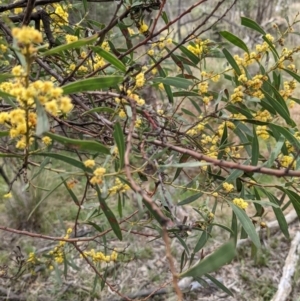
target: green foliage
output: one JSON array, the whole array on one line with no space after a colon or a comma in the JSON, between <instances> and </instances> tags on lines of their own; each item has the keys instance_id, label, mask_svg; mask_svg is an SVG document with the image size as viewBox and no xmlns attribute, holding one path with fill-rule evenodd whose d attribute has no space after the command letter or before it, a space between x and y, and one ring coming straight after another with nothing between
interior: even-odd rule
<instances>
[{"instance_id":1,"label":"green foliage","mask_svg":"<svg viewBox=\"0 0 300 301\"><path fill-rule=\"evenodd\" d=\"M213 272L232 261L236 253L235 247L239 238L249 237L253 248L260 248L261 244L256 225L265 226L265 212L271 208L283 234L289 239L289 231L283 210L292 205L300 218L298 189L300 141L299 122L293 119L292 108L299 102L296 87L300 79L293 61L299 51L300 45L289 49L282 40L299 20L294 20L289 26L289 31L275 38L250 18L242 17L241 25L259 34L258 44L253 48L236 35L228 31L219 32L227 44L219 44L196 34L202 25L179 41L174 41L172 37L173 28L166 11L159 0L125 1L108 24L104 25L84 17L74 25L68 23L68 4L58 3L47 8L50 20L50 37L45 24L40 32L30 27L12 28L13 45L9 39L0 43L1 57L0 67L7 68L0 76L0 97L6 107L0 114L0 131L1 149L1 157L6 165L12 160L17 167L6 180L8 189L4 195L13 205L17 198L13 192L23 176L22 192L46 190L28 205L21 218L27 220L38 219L40 210L54 197L59 186L66 192L60 206L75 213L71 228L65 226L63 220L55 220L61 227L65 237L37 236L59 242L55 248L43 258L36 258L32 254L22 262L22 267L32 271L33 266L41 264L53 273L59 280L68 275L70 267L80 270L73 259L80 256L95 272L93 292L99 287L110 286L110 264L126 265L127 261L133 260L125 248L118 248L116 241L137 235L153 237L154 241L166 236L180 244L181 251L171 255L169 242L165 239L167 256L175 279L172 261L180 263L180 277L192 276L196 279L205 275L221 289L230 295L230 290L208 273ZM221 247L205 258L197 256L210 242L215 228L224 233ZM46 171L56 179L55 185L36 184ZM218 218L217 212L221 208L232 218L230 226ZM93 233L82 241L78 236L78 229L84 225ZM262 174L274 179L269 184L260 180ZM147 23L146 12L157 16ZM87 15L89 3L84 1L82 8ZM78 245L83 241L88 244L84 251ZM52 47L46 50L47 38ZM36 173L29 172L34 168L39 168ZM186 213L186 204L192 212Z\"/></svg>"}]
</instances>

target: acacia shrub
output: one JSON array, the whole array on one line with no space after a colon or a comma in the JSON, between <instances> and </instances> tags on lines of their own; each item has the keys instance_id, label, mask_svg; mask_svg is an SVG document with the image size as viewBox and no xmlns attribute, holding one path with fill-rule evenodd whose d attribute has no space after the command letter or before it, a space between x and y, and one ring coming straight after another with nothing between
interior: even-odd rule
<instances>
[{"instance_id":1,"label":"acacia shrub","mask_svg":"<svg viewBox=\"0 0 300 301\"><path fill-rule=\"evenodd\" d=\"M283 210L292 205L299 216L299 197L297 193L300 136L297 125L291 117L290 109L300 101L293 95L300 78L293 60L300 48L287 49L283 41L299 20L294 20L277 40L251 19L242 17L241 24L262 36L262 42L251 49L238 37L227 31L221 31L220 35L229 42L242 50L242 55L235 55L215 42L201 37L212 27L203 22L188 32L180 42L172 40L172 27L183 15L170 20L164 9L165 1L151 0L142 3L138 1L126 1L116 4L116 12L106 27L94 20L83 19L73 26L68 23L70 5L59 2L42 7L43 12L32 12L29 26L15 26L10 30L5 23L0 23L3 36L1 44L2 66L8 72L1 74L0 94L4 108L0 114L1 139L8 139L7 147L1 147L1 158L15 158L19 168L4 197L9 200L20 175L26 176L24 189L35 188L31 176L25 174L34 165L60 176L60 182L78 210L72 227L64 230L64 237L47 236L0 225L1 230L58 242L44 259L33 252L26 259L19 262L20 267L17 273L7 272L4 277L18 278L20 271L42 265L60 275L66 274L69 267L78 268L72 259L79 255L95 271L95 286L100 279L102 288L106 285L122 297L126 292L114 288L106 272L114 262L127 263L126 249L115 249L114 238L122 240L125 235L148 235L147 231L164 242L173 285L178 298L183 299L177 280L189 276L198 278L217 269L234 258L237 239L249 237L255 250L261 246L255 226L266 227L264 207L271 206L284 236L290 236ZM204 259L201 255L215 227L220 227L224 233L222 246ZM145 85L155 88L160 96L160 108L148 103L148 94L140 95ZM224 205L231 210L231 227L215 219L216 209ZM173 258L169 242L176 238L183 247L183 253ZM256 179L262 174L281 178L279 183L261 183ZM187 219L187 214L180 208L188 204L195 207L198 218ZM95 233L84 238L79 237L79 228L87 223ZM26 13L19 9L17 17L8 14L8 20L18 23ZM50 166L51 161L66 163L71 168L55 169ZM206 17L207 22L224 2L219 1ZM143 17L149 11L153 16L152 24L147 24ZM103 238L104 245L92 247L94 240ZM212 278L221 289L232 294L224 285ZM220 90L217 85L221 77L227 81ZM74 193L79 178L83 189ZM255 216L249 215L249 207L255 208ZM41 22L39 31L33 28L34 23ZM147 222L141 220L144 212L149 216ZM208 58L215 58L216 64L208 64ZM224 63L224 71L213 68ZM149 182L148 189L142 188L143 182ZM249 69L253 65L257 66L256 73ZM88 11L88 3L84 1L84 10ZM82 241L90 244L81 249ZM14 9L23 8L17 2ZM282 204L287 196L289 204ZM132 198L138 205L132 206ZM149 63L144 64L144 56Z\"/></svg>"}]
</instances>

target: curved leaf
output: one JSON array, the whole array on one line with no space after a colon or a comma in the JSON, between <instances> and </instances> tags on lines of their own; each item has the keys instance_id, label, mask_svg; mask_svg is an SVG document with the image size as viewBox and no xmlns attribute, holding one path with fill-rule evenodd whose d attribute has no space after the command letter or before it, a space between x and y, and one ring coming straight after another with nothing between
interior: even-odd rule
<instances>
[{"instance_id":1,"label":"curved leaf","mask_svg":"<svg viewBox=\"0 0 300 301\"><path fill-rule=\"evenodd\" d=\"M121 239L122 241L122 233L117 220L114 214L110 208L108 206L105 201L106 200L102 198L100 189L99 189L98 185L95 185L95 186L97 193L100 206L108 221L113 231L120 241Z\"/></svg>"},{"instance_id":2,"label":"curved leaf","mask_svg":"<svg viewBox=\"0 0 300 301\"><path fill-rule=\"evenodd\" d=\"M262 34L262 35L266 35L266 32L253 20L249 18L245 17L241 17L241 24L246 27L253 29L258 32Z\"/></svg>"},{"instance_id":3,"label":"curved leaf","mask_svg":"<svg viewBox=\"0 0 300 301\"><path fill-rule=\"evenodd\" d=\"M58 53L63 51L72 49L79 48L86 45L91 43L95 41L98 37L97 33L92 36L87 38L84 38L68 44L64 44L53 48L49 50L42 53L41 54L45 56L46 56Z\"/></svg>"},{"instance_id":4,"label":"curved leaf","mask_svg":"<svg viewBox=\"0 0 300 301\"><path fill-rule=\"evenodd\" d=\"M247 45L239 38L233 34L227 31L220 31L219 34L224 38L234 45L240 48L246 52L249 53L249 51Z\"/></svg>"},{"instance_id":5,"label":"curved leaf","mask_svg":"<svg viewBox=\"0 0 300 301\"><path fill-rule=\"evenodd\" d=\"M233 57L229 52L228 50L224 48L222 51L223 51L224 55L228 62L234 70L235 71L237 75L241 75L241 71L238 65Z\"/></svg>"},{"instance_id":6,"label":"curved leaf","mask_svg":"<svg viewBox=\"0 0 300 301\"><path fill-rule=\"evenodd\" d=\"M95 151L101 153L106 154L110 154L110 150L107 147L100 143L95 141L89 141L85 140L73 139L62 136L56 135L49 132L47 132L47 136L48 136L53 140L57 141L69 147L77 148L83 150Z\"/></svg>"},{"instance_id":7,"label":"curved leaf","mask_svg":"<svg viewBox=\"0 0 300 301\"><path fill-rule=\"evenodd\" d=\"M123 72L126 72L126 66L118 59L112 54L108 52L102 48L101 47L91 46L90 48L100 56L104 58L104 59L110 63L118 69Z\"/></svg>"},{"instance_id":8,"label":"curved leaf","mask_svg":"<svg viewBox=\"0 0 300 301\"><path fill-rule=\"evenodd\" d=\"M107 88L112 88L117 86L123 79L123 77L119 76L97 76L99 77L90 78L76 81L68 84L62 87L64 94L68 94L81 92L99 90Z\"/></svg>"},{"instance_id":9,"label":"curved leaf","mask_svg":"<svg viewBox=\"0 0 300 301\"><path fill-rule=\"evenodd\" d=\"M233 210L237 218L240 222L245 231L248 235L254 244L257 248L260 248L261 246L260 240L255 228L252 222L244 210L243 210L237 206L230 202L229 203L229 204Z\"/></svg>"},{"instance_id":10,"label":"curved leaf","mask_svg":"<svg viewBox=\"0 0 300 301\"><path fill-rule=\"evenodd\" d=\"M114 127L114 131L113 133L114 139L118 148L120 161L120 169L122 169L124 165L125 146L125 141L123 133L122 128L119 122L117 122Z\"/></svg>"},{"instance_id":11,"label":"curved leaf","mask_svg":"<svg viewBox=\"0 0 300 301\"><path fill-rule=\"evenodd\" d=\"M233 241L234 240L231 240L223 245L212 254L206 257L194 266L188 270L180 274L179 275L180 278L192 276L190 277L199 277L203 276L203 275L214 271L218 269L222 266L231 262L235 255L235 245Z\"/></svg>"}]
</instances>

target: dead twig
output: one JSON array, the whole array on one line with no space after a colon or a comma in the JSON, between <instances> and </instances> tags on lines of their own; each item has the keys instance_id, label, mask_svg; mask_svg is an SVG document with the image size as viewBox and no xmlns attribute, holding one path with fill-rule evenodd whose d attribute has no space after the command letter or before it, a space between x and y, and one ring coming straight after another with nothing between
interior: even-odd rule
<instances>
[{"instance_id":1,"label":"dead twig","mask_svg":"<svg viewBox=\"0 0 300 301\"><path fill-rule=\"evenodd\" d=\"M271 301L284 301L288 299L292 290L292 279L295 272L296 267L299 260L300 250L300 232L298 231L295 236L291 243L291 246L283 268L283 271L282 276L280 282L278 286L278 289L275 295L272 299Z\"/></svg>"}]
</instances>

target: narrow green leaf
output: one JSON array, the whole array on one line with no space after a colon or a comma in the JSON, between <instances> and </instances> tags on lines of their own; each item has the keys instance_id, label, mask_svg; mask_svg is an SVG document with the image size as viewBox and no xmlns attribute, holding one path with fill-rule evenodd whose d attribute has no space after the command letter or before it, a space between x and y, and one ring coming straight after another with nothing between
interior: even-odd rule
<instances>
[{"instance_id":1,"label":"narrow green leaf","mask_svg":"<svg viewBox=\"0 0 300 301\"><path fill-rule=\"evenodd\" d=\"M281 209L281 208L271 206L273 210L279 225L282 232L287 239L289 239L290 235L289 237L288 225L286 221L285 217ZM267 196L271 203L273 203L279 206L279 202L277 198L272 194L265 189L263 188L259 188L259 190L260 190Z\"/></svg>"},{"instance_id":2,"label":"narrow green leaf","mask_svg":"<svg viewBox=\"0 0 300 301\"><path fill-rule=\"evenodd\" d=\"M282 68L282 70L283 70L293 77L294 79L300 83L300 76L292 71L288 69Z\"/></svg>"},{"instance_id":3,"label":"narrow green leaf","mask_svg":"<svg viewBox=\"0 0 300 301\"><path fill-rule=\"evenodd\" d=\"M195 66L199 63L200 59L194 54L190 51L184 46L180 46L179 48L182 52L183 53L195 64ZM178 44L173 41L173 45L174 43L177 47Z\"/></svg>"},{"instance_id":4,"label":"narrow green leaf","mask_svg":"<svg viewBox=\"0 0 300 301\"><path fill-rule=\"evenodd\" d=\"M187 154L182 154L182 155L179 160L179 163L183 163L187 161L190 156ZM176 172L172 181L173 182L177 179L180 174L182 170L182 168L178 168L176 171Z\"/></svg>"},{"instance_id":5,"label":"narrow green leaf","mask_svg":"<svg viewBox=\"0 0 300 301\"><path fill-rule=\"evenodd\" d=\"M169 103L173 104L174 100L173 98L172 91L169 85L165 84L163 84L169 101ZM157 67L157 68L160 76L164 78L167 76L164 70L163 69L159 64ZM156 62L156 61L152 56L152 60L153 60L155 64Z\"/></svg>"},{"instance_id":6,"label":"narrow green leaf","mask_svg":"<svg viewBox=\"0 0 300 301\"><path fill-rule=\"evenodd\" d=\"M194 266L188 270L180 274L179 275L180 278L192 276L193 277L200 277L208 273L210 273L231 262L235 255L235 246L233 240L231 240L223 245L212 254L206 257Z\"/></svg>"},{"instance_id":7,"label":"narrow green leaf","mask_svg":"<svg viewBox=\"0 0 300 301\"><path fill-rule=\"evenodd\" d=\"M295 126L295 122L291 119L290 115L285 103L283 104L278 98L274 98L269 94L265 91L263 89L263 93L265 97L268 101L271 106L273 106L273 107L279 115L283 117L287 123L288 124L292 126Z\"/></svg>"},{"instance_id":8,"label":"narrow green leaf","mask_svg":"<svg viewBox=\"0 0 300 301\"><path fill-rule=\"evenodd\" d=\"M267 167L271 167L280 153L285 141L285 138L282 136L281 135L275 146L272 150L272 151L268 160L264 165Z\"/></svg>"},{"instance_id":9,"label":"narrow green leaf","mask_svg":"<svg viewBox=\"0 0 300 301\"><path fill-rule=\"evenodd\" d=\"M237 75L241 75L241 71L238 65L233 57L229 52L228 50L224 48L223 50L222 50L228 62L234 70Z\"/></svg>"},{"instance_id":10,"label":"narrow green leaf","mask_svg":"<svg viewBox=\"0 0 300 301\"><path fill-rule=\"evenodd\" d=\"M0 137L4 137L9 135L9 131L0 131Z\"/></svg>"},{"instance_id":11,"label":"narrow green leaf","mask_svg":"<svg viewBox=\"0 0 300 301\"><path fill-rule=\"evenodd\" d=\"M231 226L232 234L231 232L230 238L234 240L236 246L238 235L238 226L236 214L235 214L233 210L232 213Z\"/></svg>"},{"instance_id":12,"label":"narrow green leaf","mask_svg":"<svg viewBox=\"0 0 300 301\"><path fill-rule=\"evenodd\" d=\"M108 52L102 48L101 47L91 46L90 48L96 53L114 66L118 69L123 72L126 72L126 66L117 58L112 54Z\"/></svg>"},{"instance_id":13,"label":"narrow green leaf","mask_svg":"<svg viewBox=\"0 0 300 301\"><path fill-rule=\"evenodd\" d=\"M274 58L274 61L277 62L279 58L278 52L277 51L272 42L268 39L267 38L266 36L263 36L263 39L269 46Z\"/></svg>"},{"instance_id":14,"label":"narrow green leaf","mask_svg":"<svg viewBox=\"0 0 300 301\"><path fill-rule=\"evenodd\" d=\"M295 192L291 190L282 188L283 187L277 187L287 194L291 201L296 212L299 219L300 219L300 195Z\"/></svg>"},{"instance_id":15,"label":"narrow green leaf","mask_svg":"<svg viewBox=\"0 0 300 301\"><path fill-rule=\"evenodd\" d=\"M220 282L215 278L208 274L205 274L205 278L206 277L211 280L214 284L226 293L231 296L234 297L233 293L223 284Z\"/></svg>"},{"instance_id":16,"label":"narrow green leaf","mask_svg":"<svg viewBox=\"0 0 300 301\"><path fill-rule=\"evenodd\" d=\"M223 156L225 152L224 150L226 143L227 145L228 134L226 122L223 130L223 132L220 143L220 151L218 153L218 158L219 160L222 159Z\"/></svg>"},{"instance_id":17,"label":"narrow green leaf","mask_svg":"<svg viewBox=\"0 0 300 301\"><path fill-rule=\"evenodd\" d=\"M78 149L85 150L94 151L105 154L110 154L110 152L109 148L98 142L94 141L85 140L73 139L53 134L54 133L47 132L47 136L48 136L53 140L57 141L69 147L72 147Z\"/></svg>"},{"instance_id":18,"label":"narrow green leaf","mask_svg":"<svg viewBox=\"0 0 300 301\"><path fill-rule=\"evenodd\" d=\"M200 192L195 194L191 196L190 196L183 200L178 203L177 206L181 206L192 203L193 202L200 198L203 194L204 193Z\"/></svg>"},{"instance_id":19,"label":"narrow green leaf","mask_svg":"<svg viewBox=\"0 0 300 301\"><path fill-rule=\"evenodd\" d=\"M158 77L159 78L154 78L153 81L155 83L164 83L162 84L173 86L178 88L187 89L194 83L184 78L176 77L168 77L164 78Z\"/></svg>"},{"instance_id":20,"label":"narrow green leaf","mask_svg":"<svg viewBox=\"0 0 300 301\"><path fill-rule=\"evenodd\" d=\"M68 84L62 87L64 92L64 94L68 94L82 92L89 91L102 90L100 89L112 88L116 87L123 79L123 77L119 76L97 76L99 77L95 77L86 79L78 80L74 82Z\"/></svg>"},{"instance_id":21,"label":"narrow green leaf","mask_svg":"<svg viewBox=\"0 0 300 301\"><path fill-rule=\"evenodd\" d=\"M176 91L178 92L174 92L173 95L175 97L187 97L185 96L199 97L199 93L191 91Z\"/></svg>"},{"instance_id":22,"label":"narrow green leaf","mask_svg":"<svg viewBox=\"0 0 300 301\"><path fill-rule=\"evenodd\" d=\"M258 164L259 156L259 144L257 136L255 127L253 125L253 131L252 148L251 165L256 166Z\"/></svg>"},{"instance_id":23,"label":"narrow green leaf","mask_svg":"<svg viewBox=\"0 0 300 301\"><path fill-rule=\"evenodd\" d=\"M270 123L269 126L272 130L276 130L284 136L290 143L296 147L296 149L300 149L300 143L289 130L281 126L280 126L273 124Z\"/></svg>"},{"instance_id":24,"label":"narrow green leaf","mask_svg":"<svg viewBox=\"0 0 300 301\"><path fill-rule=\"evenodd\" d=\"M125 140L122 128L119 122L117 122L114 127L113 137L118 148L120 161L120 169L122 169L124 165L125 146Z\"/></svg>"},{"instance_id":25,"label":"narrow green leaf","mask_svg":"<svg viewBox=\"0 0 300 301\"><path fill-rule=\"evenodd\" d=\"M234 45L240 48L246 52L249 53L249 51L247 45L239 38L233 34L227 31L220 31L219 34L224 38Z\"/></svg>"},{"instance_id":26,"label":"narrow green leaf","mask_svg":"<svg viewBox=\"0 0 300 301\"><path fill-rule=\"evenodd\" d=\"M72 190L72 189L69 188L66 182L66 179L64 179L61 177L62 180L64 185L72 199L77 206L79 206L79 204L80 204L78 199L77 197Z\"/></svg>"},{"instance_id":27,"label":"narrow green leaf","mask_svg":"<svg viewBox=\"0 0 300 301\"><path fill-rule=\"evenodd\" d=\"M105 201L106 200L102 198L100 189L99 189L98 185L95 185L95 186L97 193L100 206L108 221L113 231L119 240L122 240L122 233L117 220L114 214L108 206Z\"/></svg>"},{"instance_id":28,"label":"narrow green leaf","mask_svg":"<svg viewBox=\"0 0 300 301\"><path fill-rule=\"evenodd\" d=\"M0 75L0 82L3 82L15 77L15 76L9 73L3 73L1 74Z\"/></svg>"},{"instance_id":29,"label":"narrow green leaf","mask_svg":"<svg viewBox=\"0 0 300 301\"><path fill-rule=\"evenodd\" d=\"M243 210L237 206L230 202L228 202L231 207L236 215L237 218L240 222L246 232L250 238L257 248L260 248L261 246L260 240L255 228L252 222L244 210Z\"/></svg>"},{"instance_id":30,"label":"narrow green leaf","mask_svg":"<svg viewBox=\"0 0 300 301\"><path fill-rule=\"evenodd\" d=\"M74 42L68 44L64 44L53 48L42 53L41 54L45 56L46 56L62 52L62 51L74 49L79 48L86 45L93 43L98 38L98 34L94 34L93 36L86 38L80 39Z\"/></svg>"},{"instance_id":31,"label":"narrow green leaf","mask_svg":"<svg viewBox=\"0 0 300 301\"><path fill-rule=\"evenodd\" d=\"M204 246L205 245L207 241L210 236L206 231L203 231L193 251L194 254L198 253Z\"/></svg>"},{"instance_id":32,"label":"narrow green leaf","mask_svg":"<svg viewBox=\"0 0 300 301\"><path fill-rule=\"evenodd\" d=\"M266 35L266 32L253 20L249 18L245 17L241 17L241 24L246 27L250 28L262 34L262 35Z\"/></svg>"},{"instance_id":33,"label":"narrow green leaf","mask_svg":"<svg viewBox=\"0 0 300 301\"><path fill-rule=\"evenodd\" d=\"M212 164L207 162L191 161L193 162L179 163L173 163L166 165L160 165L161 168L175 167L184 168L190 168L192 167L207 166Z\"/></svg>"},{"instance_id":34,"label":"narrow green leaf","mask_svg":"<svg viewBox=\"0 0 300 301\"><path fill-rule=\"evenodd\" d=\"M91 172L91 169L87 168L82 162L75 159L69 156L66 156L54 153L40 152L42 153L37 153L34 155L39 156L43 156L53 158L60 161L64 162L80 169L86 172Z\"/></svg>"},{"instance_id":35,"label":"narrow green leaf","mask_svg":"<svg viewBox=\"0 0 300 301\"><path fill-rule=\"evenodd\" d=\"M17 108L17 106L15 102L13 100L15 99L14 96L13 96L8 93L4 92L0 90L0 97L3 98L6 103L10 105L14 108Z\"/></svg>"}]
</instances>

